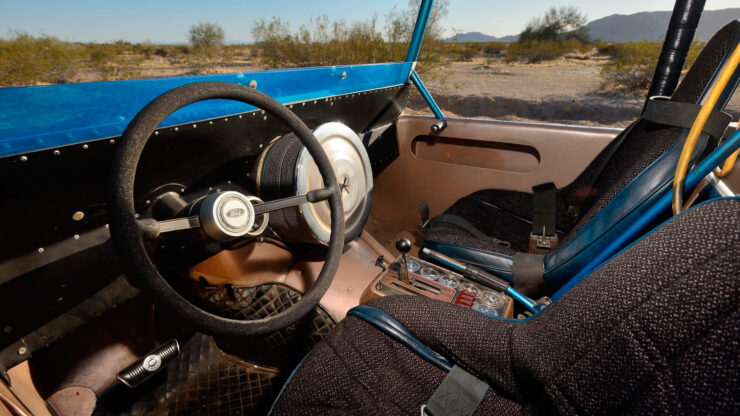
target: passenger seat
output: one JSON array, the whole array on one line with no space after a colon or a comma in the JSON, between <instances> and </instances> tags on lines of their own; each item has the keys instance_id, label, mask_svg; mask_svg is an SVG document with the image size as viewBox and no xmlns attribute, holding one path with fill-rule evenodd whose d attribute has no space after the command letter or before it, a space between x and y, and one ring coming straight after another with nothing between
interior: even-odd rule
<instances>
[{"instance_id":1,"label":"passenger seat","mask_svg":"<svg viewBox=\"0 0 740 416\"><path fill-rule=\"evenodd\" d=\"M531 295L545 293L561 286L582 267L611 240L639 217L662 194L670 191L676 165L694 116L686 117L686 111L697 111L727 60L740 41L740 21L733 21L721 29L707 44L670 99L654 99L645 114L608 145L572 184L557 190L549 183L534 188L534 194L496 189L481 190L459 200L441 215L431 220L425 232L425 247L477 266L513 281L515 287ZM737 70L716 107L711 120L715 125L714 130L702 135L694 153L694 161L706 150L714 146L724 130L731 118L721 111L734 93L740 74ZM684 115L683 120L665 120L666 106ZM690 103L695 105L681 105L677 103Z\"/></svg>"}]
</instances>

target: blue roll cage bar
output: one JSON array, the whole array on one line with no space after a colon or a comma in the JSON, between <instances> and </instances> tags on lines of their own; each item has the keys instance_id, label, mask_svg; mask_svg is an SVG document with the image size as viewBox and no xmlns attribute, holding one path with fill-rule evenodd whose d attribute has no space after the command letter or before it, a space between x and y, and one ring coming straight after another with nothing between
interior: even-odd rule
<instances>
[{"instance_id":1,"label":"blue roll cage bar","mask_svg":"<svg viewBox=\"0 0 740 416\"><path fill-rule=\"evenodd\" d=\"M433 0L422 0L416 22L414 28L405 60L412 63L412 69L410 75L410 79L432 111L438 122L431 126L432 132L437 133L444 129L448 125L441 110L425 86L415 69L419 54L430 16L433 4Z\"/></svg>"}]
</instances>

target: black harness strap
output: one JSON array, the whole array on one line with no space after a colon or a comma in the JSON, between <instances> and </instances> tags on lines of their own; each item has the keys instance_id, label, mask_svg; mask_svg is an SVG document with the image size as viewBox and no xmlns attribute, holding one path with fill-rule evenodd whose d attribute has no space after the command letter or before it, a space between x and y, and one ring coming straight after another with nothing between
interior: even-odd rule
<instances>
[{"instance_id":1,"label":"black harness strap","mask_svg":"<svg viewBox=\"0 0 740 416\"><path fill-rule=\"evenodd\" d=\"M533 205L534 209L532 227L532 233L547 236L552 236L556 235L555 231L556 221L556 188L554 183L550 182L545 184L537 185L532 188L534 195Z\"/></svg>"},{"instance_id":2,"label":"black harness strap","mask_svg":"<svg viewBox=\"0 0 740 416\"><path fill-rule=\"evenodd\" d=\"M701 109L701 105L692 103L671 101L666 97L657 97L651 97L648 102L642 118L655 123L665 125L684 128L691 128ZM716 139L722 138L729 124L732 120L732 116L724 112L717 110L713 110L710 115L703 129L704 132Z\"/></svg>"},{"instance_id":3,"label":"black harness strap","mask_svg":"<svg viewBox=\"0 0 740 416\"><path fill-rule=\"evenodd\" d=\"M448 374L430 398L426 405L422 406L421 411L421 415L438 416L469 416L473 415L482 401L489 387L487 383L481 380L459 367L454 365Z\"/></svg>"},{"instance_id":4,"label":"black harness strap","mask_svg":"<svg viewBox=\"0 0 740 416\"><path fill-rule=\"evenodd\" d=\"M533 206L534 210L530 238L529 249L530 253L545 254L556 247L558 242L558 238L555 231L556 225L556 188L553 182L537 185L532 188L534 194L533 201Z\"/></svg>"}]
</instances>

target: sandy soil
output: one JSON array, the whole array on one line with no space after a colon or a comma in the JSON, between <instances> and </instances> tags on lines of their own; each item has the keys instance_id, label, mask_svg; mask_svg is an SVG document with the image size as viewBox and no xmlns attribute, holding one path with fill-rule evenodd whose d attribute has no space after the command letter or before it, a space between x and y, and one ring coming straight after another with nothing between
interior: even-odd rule
<instances>
[{"instance_id":1,"label":"sandy soil","mask_svg":"<svg viewBox=\"0 0 740 416\"><path fill-rule=\"evenodd\" d=\"M154 55L134 65L128 65L117 68L115 73L109 74L109 79L129 79L171 77L211 73L223 73L246 72L264 69L259 60L243 57L236 57L226 61L216 61L208 63L197 63L186 61L178 61ZM82 69L69 82L88 82L101 80L101 73L91 69Z\"/></svg>"},{"instance_id":2,"label":"sandy soil","mask_svg":"<svg viewBox=\"0 0 740 416\"><path fill-rule=\"evenodd\" d=\"M543 64L531 65L508 64L500 60L477 59L471 62L457 62L444 69L421 77L444 113L449 116L493 118L497 119L542 121L573 124L623 127L638 117L643 105L643 98L630 98L604 94L600 86L601 81L599 74L603 59L596 56L591 59L561 59ZM407 112L415 114L431 114L425 103L418 94L413 94ZM735 94L727 109L736 115L740 112L740 94Z\"/></svg>"}]
</instances>

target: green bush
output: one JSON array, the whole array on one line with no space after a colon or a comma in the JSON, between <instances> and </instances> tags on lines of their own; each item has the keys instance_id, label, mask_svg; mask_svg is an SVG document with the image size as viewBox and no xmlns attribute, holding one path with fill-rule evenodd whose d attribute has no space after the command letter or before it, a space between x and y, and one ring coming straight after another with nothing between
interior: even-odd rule
<instances>
[{"instance_id":1,"label":"green bush","mask_svg":"<svg viewBox=\"0 0 740 416\"><path fill-rule=\"evenodd\" d=\"M592 47L588 44L576 39L559 41L539 41L517 42L511 43L506 51L505 58L506 62L540 63L539 62L556 59L572 52L586 52Z\"/></svg>"},{"instance_id":2,"label":"green bush","mask_svg":"<svg viewBox=\"0 0 740 416\"><path fill-rule=\"evenodd\" d=\"M152 46L145 44L133 44L120 40L113 43L98 44L92 43L87 45L88 58L87 63L88 68L98 72L102 80L119 79L131 78L139 74L135 68L147 55L151 55Z\"/></svg>"},{"instance_id":3,"label":"green bush","mask_svg":"<svg viewBox=\"0 0 740 416\"><path fill-rule=\"evenodd\" d=\"M506 51L509 46L509 42L483 42L482 45L482 54L489 57L494 56L500 56Z\"/></svg>"},{"instance_id":4,"label":"green bush","mask_svg":"<svg viewBox=\"0 0 740 416\"><path fill-rule=\"evenodd\" d=\"M188 34L188 40L201 55L206 58L211 58L219 52L224 42L225 36L223 28L218 23L203 22L190 27Z\"/></svg>"},{"instance_id":5,"label":"green bush","mask_svg":"<svg viewBox=\"0 0 740 416\"><path fill-rule=\"evenodd\" d=\"M650 86L662 47L662 42L641 41L643 42L632 42L605 44L599 47L598 51L612 59L603 65L600 74L602 79L601 86L604 92L625 95L635 95L644 94ZM693 64L704 45L700 42L694 42L691 46L684 68L688 68Z\"/></svg>"},{"instance_id":6,"label":"green bush","mask_svg":"<svg viewBox=\"0 0 740 416\"><path fill-rule=\"evenodd\" d=\"M0 86L12 86L70 82L71 77L78 71L84 52L84 46L67 42L60 41L57 37L45 36L37 38L25 33L16 33L13 38L8 40L0 39Z\"/></svg>"},{"instance_id":7,"label":"green bush","mask_svg":"<svg viewBox=\"0 0 740 416\"><path fill-rule=\"evenodd\" d=\"M537 42L558 41L575 39L585 43L590 41L586 26L587 20L586 15L581 13L576 7L563 7L559 8L551 7L543 16L533 18L526 26L519 36L518 42L522 43Z\"/></svg>"},{"instance_id":8,"label":"green bush","mask_svg":"<svg viewBox=\"0 0 740 416\"><path fill-rule=\"evenodd\" d=\"M376 18L348 25L344 21L330 22L326 15L312 20L310 26L301 26L297 32L291 33L288 25L275 16L271 21L261 20L257 21L252 31L263 63L272 68L369 63L402 59L401 50L397 45L385 41L382 35L376 28Z\"/></svg>"},{"instance_id":9,"label":"green bush","mask_svg":"<svg viewBox=\"0 0 740 416\"><path fill-rule=\"evenodd\" d=\"M377 16L361 21L349 23L342 20L333 22L326 16L311 19L310 23L293 32L288 24L275 17L270 20L261 19L255 22L252 31L256 48L251 52L260 58L265 65L272 68L333 65L399 61L404 59L413 27L418 11L420 0L409 0L407 9L399 9L395 7L387 14L383 32L379 28ZM435 3L431 13L416 70L421 73L437 66L448 58L449 44L442 41L442 29L440 22L447 12L449 0L442 0ZM452 46L452 54L463 59L470 59L477 46Z\"/></svg>"}]
</instances>

